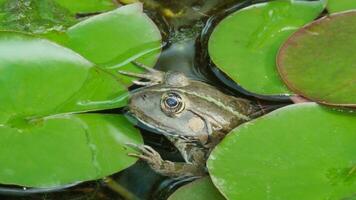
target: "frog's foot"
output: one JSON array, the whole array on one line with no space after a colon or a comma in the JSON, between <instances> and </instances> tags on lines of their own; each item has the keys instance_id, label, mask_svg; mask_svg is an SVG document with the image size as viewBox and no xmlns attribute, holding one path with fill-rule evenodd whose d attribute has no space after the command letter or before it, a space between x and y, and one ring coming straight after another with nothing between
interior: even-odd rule
<instances>
[{"instance_id":1,"label":"frog's foot","mask_svg":"<svg viewBox=\"0 0 356 200\"><path fill-rule=\"evenodd\" d=\"M152 147L145 145L139 145L131 143L127 143L125 144L131 147L132 147L141 152L141 154L131 153L127 154L130 156L139 158L147 162L151 167L155 169L162 165L162 164L164 161L163 160L157 151L155 151Z\"/></svg>"},{"instance_id":2,"label":"frog's foot","mask_svg":"<svg viewBox=\"0 0 356 200\"><path fill-rule=\"evenodd\" d=\"M167 160L163 160L158 152L153 149L152 147L145 145L139 145L131 143L127 143L126 145L130 146L142 152L140 153L142 154L131 153L127 154L130 156L139 158L143 160L148 163L151 168L158 173L165 176L177 177L180 176L202 176L206 174L204 167L195 165L188 163L180 163L172 162Z\"/></svg>"},{"instance_id":3,"label":"frog's foot","mask_svg":"<svg viewBox=\"0 0 356 200\"><path fill-rule=\"evenodd\" d=\"M137 85L146 86L151 86L162 83L164 79L164 72L157 70L154 69L144 65L144 64L136 62L137 61L132 61L133 64L139 67L144 69L147 72L143 73L136 73L125 71L119 70L118 72L121 74L129 76L144 79L148 81L140 81L134 80L133 83Z\"/></svg>"}]
</instances>

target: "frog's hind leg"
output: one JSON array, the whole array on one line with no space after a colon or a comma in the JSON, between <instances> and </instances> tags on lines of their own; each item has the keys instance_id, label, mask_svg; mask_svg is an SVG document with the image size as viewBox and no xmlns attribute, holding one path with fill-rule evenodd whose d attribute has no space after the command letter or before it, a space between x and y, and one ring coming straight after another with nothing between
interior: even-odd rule
<instances>
[{"instance_id":1,"label":"frog's hind leg","mask_svg":"<svg viewBox=\"0 0 356 200\"><path fill-rule=\"evenodd\" d=\"M164 72L151 68L141 63L135 62L137 61L132 61L133 64L145 70L147 72L143 73L137 73L126 71L118 70L119 73L124 75L147 80L148 81L140 81L134 80L133 83L137 85L146 86L150 86L158 84L163 82L164 76Z\"/></svg>"},{"instance_id":2,"label":"frog's hind leg","mask_svg":"<svg viewBox=\"0 0 356 200\"><path fill-rule=\"evenodd\" d=\"M175 177L186 176L204 176L206 173L205 167L194 163L174 162L169 161L167 160L163 160L157 151L155 151L152 147L145 145L140 145L129 143L127 143L127 145L132 147L142 152L140 153L142 154L130 153L129 156L137 157L147 162L152 169L158 173L165 176Z\"/></svg>"}]
</instances>

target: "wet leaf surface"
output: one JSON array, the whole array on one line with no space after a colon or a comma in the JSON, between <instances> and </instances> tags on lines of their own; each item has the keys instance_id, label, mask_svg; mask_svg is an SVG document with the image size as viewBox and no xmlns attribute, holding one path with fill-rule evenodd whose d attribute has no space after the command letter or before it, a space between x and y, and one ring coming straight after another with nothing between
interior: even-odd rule
<instances>
[{"instance_id":1,"label":"wet leaf surface","mask_svg":"<svg viewBox=\"0 0 356 200\"><path fill-rule=\"evenodd\" d=\"M0 182L3 184L12 184L35 187L51 187L63 185L76 182L97 179L107 176L126 168L134 163L137 160L126 155L130 150L126 149L125 142L141 143L142 141L138 132L122 115L78 114L73 115L63 115L44 118L34 122L29 122L19 125L3 123L0 127L1 137L0 144L2 148L0 155L2 163L0 167Z\"/></svg>"},{"instance_id":2,"label":"wet leaf surface","mask_svg":"<svg viewBox=\"0 0 356 200\"><path fill-rule=\"evenodd\" d=\"M126 104L127 89L121 85L113 76L97 68L90 62L76 53L49 41L22 34L9 32L0 32L0 61L1 65L0 88L2 94L0 98L1 103L0 116L4 113L7 117L40 116L63 112L73 112L102 109L107 108L120 107ZM2 117L0 117L0 122L4 121Z\"/></svg>"},{"instance_id":3,"label":"wet leaf surface","mask_svg":"<svg viewBox=\"0 0 356 200\"><path fill-rule=\"evenodd\" d=\"M32 33L51 40L72 49L100 67L105 69L112 74L116 76L123 85L130 86L133 78L118 74L118 69L134 72L141 72L143 71L129 62L133 60L136 60L149 66L153 66L157 60L161 50L161 37L160 32L153 22L143 11L142 4L138 3L123 6L114 10L93 16L80 21L74 18L73 14L59 4L63 4L67 6L80 7L87 5L88 7L105 8L96 5L109 5L108 1L98 0L92 0L92 4L81 1L77 1L73 4L65 0L50 1L46 0L42 1L32 0L8 0L0 4L0 20L0 30L6 30L19 31L27 33Z\"/></svg>"},{"instance_id":4,"label":"wet leaf surface","mask_svg":"<svg viewBox=\"0 0 356 200\"><path fill-rule=\"evenodd\" d=\"M327 10L331 13L339 12L344 11L355 9L356 9L356 1L354 0L328 0L327 6Z\"/></svg>"},{"instance_id":5,"label":"wet leaf surface","mask_svg":"<svg viewBox=\"0 0 356 200\"><path fill-rule=\"evenodd\" d=\"M45 34L51 32L61 32L65 31L68 27L76 23L77 21L74 16L70 12L53 1L47 0L5 0L0 3L0 30L8 30L25 32L37 34Z\"/></svg>"},{"instance_id":6,"label":"wet leaf surface","mask_svg":"<svg viewBox=\"0 0 356 200\"><path fill-rule=\"evenodd\" d=\"M7 163L0 167L0 183L37 187L51 187L81 181L92 180L106 176L126 168L137 160L127 156L126 142L142 143L142 139L135 128L122 115L78 114L86 111L116 108L126 105L128 92L129 78L117 75L116 69L103 70L104 67L127 63L142 56L139 60L147 64L153 65L160 51L160 34L153 22L143 13L141 4L133 4L103 14L86 19L63 32L40 32L44 37L49 38L59 44L32 36L13 32L0 31L0 87L1 97L0 113L1 145L7 148L0 153L0 158ZM31 9L23 15L32 23L45 23L32 16ZM123 67L129 71L141 71L136 67L130 64ZM30 25L35 31L22 30L20 31L37 33L39 27ZM14 26L21 25L22 21L14 21ZM38 1L29 1L32 6ZM34 13L42 16L37 9ZM57 44L64 45L72 49L63 47Z\"/></svg>"},{"instance_id":7,"label":"wet leaf surface","mask_svg":"<svg viewBox=\"0 0 356 200\"><path fill-rule=\"evenodd\" d=\"M108 12L92 17L69 28L66 34L68 40L63 44L79 53L89 60L110 72L119 78L121 82L130 85L132 78L118 74L117 69L121 70L141 72L139 68L129 62L135 60L150 66L153 66L159 56L161 44L161 36L159 30L148 16L142 12L142 4L131 4L112 11Z\"/></svg>"},{"instance_id":8,"label":"wet leaf surface","mask_svg":"<svg viewBox=\"0 0 356 200\"><path fill-rule=\"evenodd\" d=\"M68 113L119 107L126 104L125 98L127 91L113 76L97 68L90 62L73 51L46 40L23 34L11 32L0 32L0 41L0 103L0 144L1 148L0 157L0 179L0 183L40 187L47 187L100 178L121 170L132 164L136 160L127 156L127 151L124 146L125 142L141 143L142 139L135 128L121 115L77 114Z\"/></svg>"},{"instance_id":9,"label":"wet leaf surface","mask_svg":"<svg viewBox=\"0 0 356 200\"><path fill-rule=\"evenodd\" d=\"M335 200L352 198L356 190L356 148L355 144L356 138L356 116L353 111L343 112L329 109L314 103L304 103L291 105L275 111L262 117L242 125L233 130L213 151L208 161L208 167L214 183L224 195L230 199L274 199L305 200L326 199Z\"/></svg>"},{"instance_id":10,"label":"wet leaf surface","mask_svg":"<svg viewBox=\"0 0 356 200\"><path fill-rule=\"evenodd\" d=\"M356 57L354 56L356 52L356 28L354 25L356 22L356 11L339 14L335 14L312 23L292 35L288 40L281 48L278 58L278 69L284 81L291 90L314 101L333 105L356 106Z\"/></svg>"},{"instance_id":11,"label":"wet leaf surface","mask_svg":"<svg viewBox=\"0 0 356 200\"><path fill-rule=\"evenodd\" d=\"M107 11L111 10L117 7L113 0L53 0L63 7L69 10L70 12L75 13L95 13Z\"/></svg>"},{"instance_id":12,"label":"wet leaf surface","mask_svg":"<svg viewBox=\"0 0 356 200\"><path fill-rule=\"evenodd\" d=\"M211 181L210 178L206 177L193 181L193 182L183 186L173 193L168 199L169 200L179 200L183 199L188 200L225 200L225 199L219 192L215 187Z\"/></svg>"},{"instance_id":13,"label":"wet leaf surface","mask_svg":"<svg viewBox=\"0 0 356 200\"><path fill-rule=\"evenodd\" d=\"M318 2L292 1L274 1L265 3L256 4L238 11L228 16L216 26L209 41L209 53L212 60L217 66L221 70L245 89L254 93L266 95L288 94L290 93L279 78L276 68L275 61L277 52L281 44L295 31L302 26L316 18L322 11L324 6L322 1Z\"/></svg>"}]
</instances>

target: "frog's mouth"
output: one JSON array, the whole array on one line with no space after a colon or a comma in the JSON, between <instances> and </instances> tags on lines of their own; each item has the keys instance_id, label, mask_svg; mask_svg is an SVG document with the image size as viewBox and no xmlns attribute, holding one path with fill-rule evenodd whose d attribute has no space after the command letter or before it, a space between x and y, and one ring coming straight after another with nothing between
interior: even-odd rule
<instances>
[{"instance_id":1,"label":"frog's mouth","mask_svg":"<svg viewBox=\"0 0 356 200\"><path fill-rule=\"evenodd\" d=\"M141 128L150 132L156 133L164 136L171 137L178 137L176 138L185 137L190 137L188 136L183 136L186 134L178 130L170 128L157 121L150 117L146 116L144 121L142 117L140 116L144 115L138 111L133 112L129 110L126 113L126 114L131 120L130 121L135 118L137 126Z\"/></svg>"}]
</instances>

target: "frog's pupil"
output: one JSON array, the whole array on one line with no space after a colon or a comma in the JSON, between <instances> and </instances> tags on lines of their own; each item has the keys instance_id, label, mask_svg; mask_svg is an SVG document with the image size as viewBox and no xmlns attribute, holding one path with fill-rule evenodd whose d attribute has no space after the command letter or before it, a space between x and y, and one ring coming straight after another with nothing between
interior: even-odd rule
<instances>
[{"instance_id":1,"label":"frog's pupil","mask_svg":"<svg viewBox=\"0 0 356 200\"><path fill-rule=\"evenodd\" d=\"M176 107L178 104L178 102L176 98L172 97L168 97L166 100L166 104L170 107Z\"/></svg>"}]
</instances>

